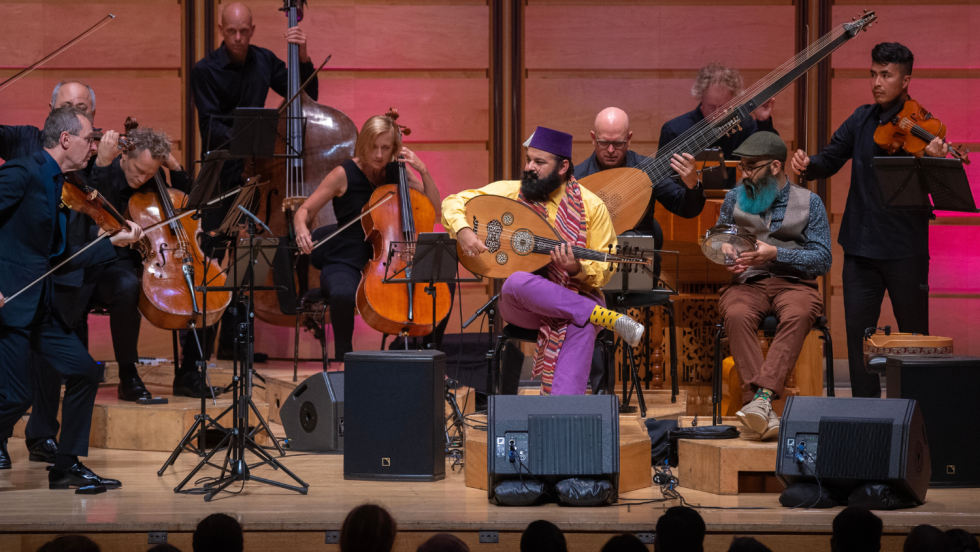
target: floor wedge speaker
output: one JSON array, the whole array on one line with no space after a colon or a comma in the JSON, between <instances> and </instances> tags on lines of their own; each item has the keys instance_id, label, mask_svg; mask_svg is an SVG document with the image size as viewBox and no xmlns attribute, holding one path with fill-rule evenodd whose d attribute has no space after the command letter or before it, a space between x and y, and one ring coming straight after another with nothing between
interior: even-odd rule
<instances>
[{"instance_id":1,"label":"floor wedge speaker","mask_svg":"<svg viewBox=\"0 0 980 552\"><path fill-rule=\"evenodd\" d=\"M445 354L438 351L380 351L346 353L345 358L346 386L346 428L344 462L344 479L400 481L432 481L445 479L445 429L444 425L445 369Z\"/></svg>"},{"instance_id":2,"label":"floor wedge speaker","mask_svg":"<svg viewBox=\"0 0 980 552\"><path fill-rule=\"evenodd\" d=\"M614 489L618 488L620 467L619 446L619 404L617 395L582 395L570 396L548 395L494 395L489 397L487 436L488 499L494 499L496 485L506 480L537 481L550 485L570 478L584 478L609 481Z\"/></svg>"},{"instance_id":3,"label":"floor wedge speaker","mask_svg":"<svg viewBox=\"0 0 980 552\"><path fill-rule=\"evenodd\" d=\"M920 406L930 441L930 453L933 467L930 483L932 487L980 487L980 410L976 407L980 394L980 357L951 355L903 355L886 357L887 394L889 398L914 399Z\"/></svg>"},{"instance_id":4,"label":"floor wedge speaker","mask_svg":"<svg viewBox=\"0 0 980 552\"><path fill-rule=\"evenodd\" d=\"M324 452L344 451L344 372L321 372L309 377L294 389L280 409L280 418L283 425L290 450L299 451Z\"/></svg>"},{"instance_id":5,"label":"floor wedge speaker","mask_svg":"<svg viewBox=\"0 0 980 552\"><path fill-rule=\"evenodd\" d=\"M787 398L780 426L775 475L787 486L799 482L820 484L836 497L846 499L851 491L864 483L873 482L887 483L903 497L914 500L920 504L924 502L931 472L930 450L922 414L915 400L903 399L796 397Z\"/></svg>"}]
</instances>

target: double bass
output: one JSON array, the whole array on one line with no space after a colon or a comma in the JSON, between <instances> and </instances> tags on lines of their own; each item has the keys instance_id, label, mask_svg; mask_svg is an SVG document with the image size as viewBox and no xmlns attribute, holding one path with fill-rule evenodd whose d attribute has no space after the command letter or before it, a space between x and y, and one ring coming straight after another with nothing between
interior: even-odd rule
<instances>
[{"instance_id":1,"label":"double bass","mask_svg":"<svg viewBox=\"0 0 980 552\"><path fill-rule=\"evenodd\" d=\"M295 231L292 224L294 213L329 172L346 160L353 157L358 128L349 117L337 109L317 103L301 88L299 68L299 45L289 43L287 49L287 68L288 74L287 97L279 111L288 116L280 118L275 158L256 160L254 172L268 178L269 182L262 190L256 213L277 237L287 237L283 242L295 246ZM255 314L263 322L277 326L294 327L296 322L295 305L290 305L286 294L287 301L281 302L277 291L256 291L253 298ZM309 256L299 256L292 275L270 273L264 285L285 285L296 290L299 297L310 288L309 282L319 282L319 272L309 264ZM302 6L306 4L305 0L284 0L283 10L287 14L288 28L295 27L302 17ZM309 225L313 228L325 225L320 214L315 214Z\"/></svg>"},{"instance_id":2,"label":"double bass","mask_svg":"<svg viewBox=\"0 0 980 552\"><path fill-rule=\"evenodd\" d=\"M435 309L433 313L433 297L426 292L427 285L415 283L384 283L385 277L404 277L409 276L414 247L419 232L432 232L436 218L436 212L430 200L422 193L409 186L404 161L398 160L397 165L398 183L380 186L374 191L363 210L368 210L394 191L397 201L388 201L361 218L366 238L373 246L373 257L364 268L356 296L356 304L361 317L371 328L386 334L416 337L431 334L436 325L450 313L451 301L448 284L435 283ZM386 114L394 121L399 115L392 109ZM396 244L396 252L389 256L393 242L405 242ZM405 134L411 131L396 124L396 128L404 129Z\"/></svg>"}]
</instances>

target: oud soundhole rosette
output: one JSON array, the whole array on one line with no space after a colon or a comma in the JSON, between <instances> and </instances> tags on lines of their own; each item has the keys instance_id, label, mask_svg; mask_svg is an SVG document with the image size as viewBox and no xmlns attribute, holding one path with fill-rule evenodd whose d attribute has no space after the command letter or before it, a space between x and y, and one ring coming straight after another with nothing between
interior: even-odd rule
<instances>
[{"instance_id":1,"label":"oud soundhole rosette","mask_svg":"<svg viewBox=\"0 0 980 552\"><path fill-rule=\"evenodd\" d=\"M534 237L532 233L526 229L522 229L514 232L514 233L511 239L511 245L514 252L522 256L528 254L533 250L534 242Z\"/></svg>"},{"instance_id":2,"label":"oud soundhole rosette","mask_svg":"<svg viewBox=\"0 0 980 552\"><path fill-rule=\"evenodd\" d=\"M495 258L496 262L500 265L504 265L506 264L508 260L508 256L506 252L501 251L496 254Z\"/></svg>"},{"instance_id":3,"label":"oud soundhole rosette","mask_svg":"<svg viewBox=\"0 0 980 552\"><path fill-rule=\"evenodd\" d=\"M504 226L509 226L513 224L514 222L514 217L511 213L507 212L502 215L501 220Z\"/></svg>"},{"instance_id":4,"label":"oud soundhole rosette","mask_svg":"<svg viewBox=\"0 0 980 552\"><path fill-rule=\"evenodd\" d=\"M485 245L489 252L493 253L500 249L500 237L503 227L500 221L496 220L491 220L487 225L487 236L485 241Z\"/></svg>"}]
</instances>

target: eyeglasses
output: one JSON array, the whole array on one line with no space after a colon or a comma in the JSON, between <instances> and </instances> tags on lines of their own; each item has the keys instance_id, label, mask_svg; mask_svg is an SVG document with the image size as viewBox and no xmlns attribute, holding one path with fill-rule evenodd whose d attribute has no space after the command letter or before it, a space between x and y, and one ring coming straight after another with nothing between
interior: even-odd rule
<instances>
[{"instance_id":1,"label":"eyeglasses","mask_svg":"<svg viewBox=\"0 0 980 552\"><path fill-rule=\"evenodd\" d=\"M742 172L743 174L748 175L752 175L761 168L765 167L769 165L776 160L772 160L768 162L751 168L747 167L744 163L739 163L738 167Z\"/></svg>"},{"instance_id":2,"label":"eyeglasses","mask_svg":"<svg viewBox=\"0 0 980 552\"><path fill-rule=\"evenodd\" d=\"M627 146L628 141L607 141L597 140L596 142L597 146L601 149L607 149L611 145L617 150L622 149Z\"/></svg>"}]
</instances>

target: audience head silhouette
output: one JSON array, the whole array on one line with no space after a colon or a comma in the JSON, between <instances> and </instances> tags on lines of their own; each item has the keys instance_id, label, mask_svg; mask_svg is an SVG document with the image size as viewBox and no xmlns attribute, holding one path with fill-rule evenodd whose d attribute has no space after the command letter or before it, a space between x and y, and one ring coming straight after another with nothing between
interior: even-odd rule
<instances>
[{"instance_id":1,"label":"audience head silhouette","mask_svg":"<svg viewBox=\"0 0 980 552\"><path fill-rule=\"evenodd\" d=\"M835 517L832 526L831 548L832 552L876 552L880 551L883 526L882 520L865 508L851 506L844 509Z\"/></svg>"},{"instance_id":2,"label":"audience head silhouette","mask_svg":"<svg viewBox=\"0 0 980 552\"><path fill-rule=\"evenodd\" d=\"M101 552L100 546L87 537L80 535L64 535L58 537L53 540L46 543L38 548L37 552Z\"/></svg>"},{"instance_id":3,"label":"audience head silhouette","mask_svg":"<svg viewBox=\"0 0 980 552\"><path fill-rule=\"evenodd\" d=\"M923 524L912 529L905 541L903 548L903 552L952 552L952 544L949 538L944 532L934 526Z\"/></svg>"},{"instance_id":4,"label":"audience head silhouette","mask_svg":"<svg viewBox=\"0 0 980 552\"><path fill-rule=\"evenodd\" d=\"M520 546L520 552L567 552L567 545L565 537L562 531L554 524L545 520L538 520L529 524L521 537Z\"/></svg>"},{"instance_id":5,"label":"audience head silhouette","mask_svg":"<svg viewBox=\"0 0 980 552\"><path fill-rule=\"evenodd\" d=\"M396 522L385 508L374 504L363 504L350 511L343 523L340 533L340 548L342 552L389 552L393 545L397 531Z\"/></svg>"},{"instance_id":6,"label":"audience head silhouette","mask_svg":"<svg viewBox=\"0 0 980 552\"><path fill-rule=\"evenodd\" d=\"M766 545L751 537L738 537L733 540L729 548L729 552L773 552Z\"/></svg>"},{"instance_id":7,"label":"audience head silhouette","mask_svg":"<svg viewBox=\"0 0 980 552\"><path fill-rule=\"evenodd\" d=\"M242 528L236 519L226 514L218 513L204 518L198 525L193 534L192 542L193 552L242 552L244 547Z\"/></svg>"},{"instance_id":8,"label":"audience head silhouette","mask_svg":"<svg viewBox=\"0 0 980 552\"><path fill-rule=\"evenodd\" d=\"M648 552L647 546L634 535L630 534L622 534L613 537L602 547L601 552Z\"/></svg>"},{"instance_id":9,"label":"audience head silhouette","mask_svg":"<svg viewBox=\"0 0 980 552\"><path fill-rule=\"evenodd\" d=\"M657 552L703 552L703 544L706 532L706 525L698 512L692 508L681 506L676 506L668 509L659 519L656 526L656 536L653 549Z\"/></svg>"},{"instance_id":10,"label":"audience head silhouette","mask_svg":"<svg viewBox=\"0 0 980 552\"><path fill-rule=\"evenodd\" d=\"M417 552L469 552L469 549L465 542L454 535L446 533L440 533L435 535L423 543L417 548Z\"/></svg>"},{"instance_id":11,"label":"audience head silhouette","mask_svg":"<svg viewBox=\"0 0 980 552\"><path fill-rule=\"evenodd\" d=\"M951 541L953 552L980 552L980 544L975 536L965 530L956 528L958 529L951 529L946 531L946 535Z\"/></svg>"}]
</instances>

